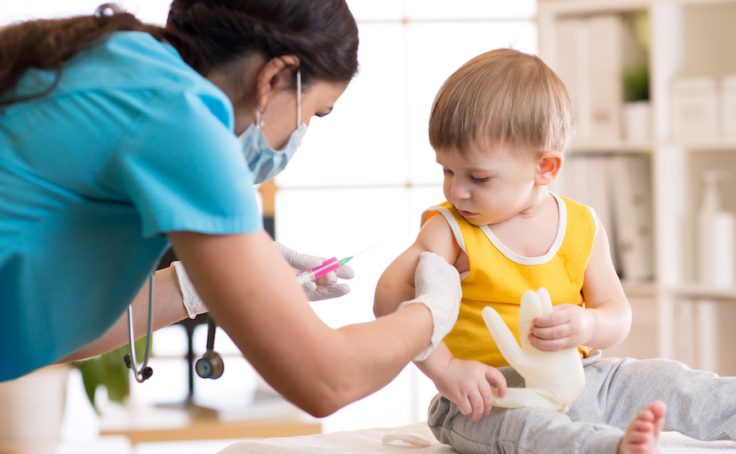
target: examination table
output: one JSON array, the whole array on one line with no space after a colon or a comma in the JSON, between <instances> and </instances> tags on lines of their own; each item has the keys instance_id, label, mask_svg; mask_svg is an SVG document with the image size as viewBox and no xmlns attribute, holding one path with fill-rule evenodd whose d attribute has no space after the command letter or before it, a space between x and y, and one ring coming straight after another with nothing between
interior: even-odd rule
<instances>
[{"instance_id":1,"label":"examination table","mask_svg":"<svg viewBox=\"0 0 736 454\"><path fill-rule=\"evenodd\" d=\"M449 454L456 453L453 449L436 441L425 421L397 428L380 428L315 435L251 440L234 444L222 450L219 454L283 454L338 453L407 454L411 453L422 454ZM666 431L661 437L661 454L699 454L736 453L736 442L728 441L703 442L687 438L680 434Z\"/></svg>"}]
</instances>

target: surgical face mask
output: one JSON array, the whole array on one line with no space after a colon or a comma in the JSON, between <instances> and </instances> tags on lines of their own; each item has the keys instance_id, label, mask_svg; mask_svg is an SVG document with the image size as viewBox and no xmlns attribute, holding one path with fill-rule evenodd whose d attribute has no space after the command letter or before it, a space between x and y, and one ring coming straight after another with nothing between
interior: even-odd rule
<instances>
[{"instance_id":1,"label":"surgical face mask","mask_svg":"<svg viewBox=\"0 0 736 454\"><path fill-rule=\"evenodd\" d=\"M273 178L283 170L300 145L301 141L307 130L307 125L301 121L301 76L298 69L296 74L297 116L297 128L292 133L286 145L278 151L271 148L266 137L260 129L262 124L260 116L260 110L256 110L256 122L248 127L239 137L243 154L254 177L254 182L258 184Z\"/></svg>"}]
</instances>

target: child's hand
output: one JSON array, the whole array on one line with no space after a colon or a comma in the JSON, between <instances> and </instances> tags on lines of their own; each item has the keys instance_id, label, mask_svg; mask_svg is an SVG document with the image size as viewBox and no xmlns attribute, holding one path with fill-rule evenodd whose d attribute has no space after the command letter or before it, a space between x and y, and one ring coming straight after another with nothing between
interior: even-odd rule
<instances>
[{"instance_id":1,"label":"child's hand","mask_svg":"<svg viewBox=\"0 0 736 454\"><path fill-rule=\"evenodd\" d=\"M454 358L449 361L443 374L435 378L435 384L440 393L455 404L463 415L470 415L473 422L479 421L481 417L490 414L494 398L491 384L495 385L498 395L502 397L506 394L506 382L504 376L495 368L486 365L478 361L464 360Z\"/></svg>"},{"instance_id":2,"label":"child's hand","mask_svg":"<svg viewBox=\"0 0 736 454\"><path fill-rule=\"evenodd\" d=\"M529 339L532 345L540 350L554 352L562 349L576 347L584 344L591 338L594 325L593 315L583 307L571 304L562 304L554 307L553 312L549 314L535 318L529 333Z\"/></svg>"}]
</instances>

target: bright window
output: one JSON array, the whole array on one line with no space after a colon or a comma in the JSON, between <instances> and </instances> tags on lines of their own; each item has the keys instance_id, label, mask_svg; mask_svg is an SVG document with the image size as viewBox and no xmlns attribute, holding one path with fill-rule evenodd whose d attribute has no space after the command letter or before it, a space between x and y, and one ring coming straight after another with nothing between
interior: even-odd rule
<instances>
[{"instance_id":1,"label":"bright window","mask_svg":"<svg viewBox=\"0 0 736 454\"><path fill-rule=\"evenodd\" d=\"M463 63L478 54L499 47L511 47L531 53L538 51L535 19L536 5L533 1L467 0L450 2L439 0L355 0L348 2L357 18L360 30L359 73L338 101L332 114L322 119L313 119L302 146L288 167L277 179L276 208L276 233L279 240L295 249L319 255L340 257L353 254L374 244L379 244L350 263L356 272L351 293L338 300L312 303L313 307L327 324L335 326L372 320L373 293L380 274L397 255L411 244L418 231L420 214L424 209L443 200L441 185L442 174L428 141L427 127L431 103L442 82ZM349 406L324 420L325 431L406 424L426 418L427 403L435 393L434 385L410 364L390 385L378 392Z\"/></svg>"}]
</instances>

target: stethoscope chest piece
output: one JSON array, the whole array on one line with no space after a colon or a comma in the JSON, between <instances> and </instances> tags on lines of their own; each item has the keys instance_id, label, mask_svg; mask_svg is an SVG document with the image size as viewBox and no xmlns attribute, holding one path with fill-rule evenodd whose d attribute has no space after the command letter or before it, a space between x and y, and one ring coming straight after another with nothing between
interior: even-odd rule
<instances>
[{"instance_id":1,"label":"stethoscope chest piece","mask_svg":"<svg viewBox=\"0 0 736 454\"><path fill-rule=\"evenodd\" d=\"M224 362L218 353L210 351L208 351L199 359L195 362L195 370L198 376L202 378L217 379L223 375L224 371Z\"/></svg>"},{"instance_id":2,"label":"stethoscope chest piece","mask_svg":"<svg viewBox=\"0 0 736 454\"><path fill-rule=\"evenodd\" d=\"M133 312L130 304L128 307L128 323L129 353L124 355L124 362L127 368L132 369L135 380L141 383L150 378L153 374L153 370L148 364L150 356L153 325L153 284L154 276L152 272L149 278L147 336L143 362L142 364L138 364L136 356L134 343ZM208 317L208 328L206 352L195 364L195 370L198 376L205 379L218 379L224 374L224 363L222 358L218 353L214 351L214 342L216 330L216 325L212 317Z\"/></svg>"},{"instance_id":3,"label":"stethoscope chest piece","mask_svg":"<svg viewBox=\"0 0 736 454\"><path fill-rule=\"evenodd\" d=\"M224 374L224 363L221 356L216 352L214 350L214 341L216 329L216 325L212 317L208 317L208 330L206 351L202 357L195 362L195 370L198 376L204 379L218 379Z\"/></svg>"}]
</instances>

